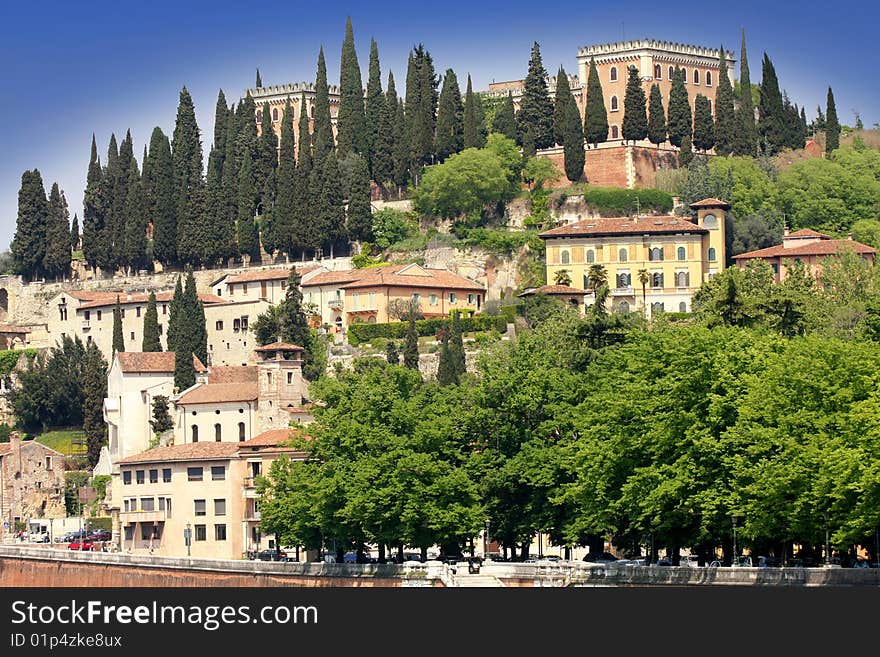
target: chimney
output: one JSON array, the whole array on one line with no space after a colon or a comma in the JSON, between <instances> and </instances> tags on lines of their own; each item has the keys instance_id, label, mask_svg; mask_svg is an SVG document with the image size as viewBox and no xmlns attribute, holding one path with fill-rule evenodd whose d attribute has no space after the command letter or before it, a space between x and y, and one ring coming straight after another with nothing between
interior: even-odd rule
<instances>
[{"instance_id":1,"label":"chimney","mask_svg":"<svg viewBox=\"0 0 880 657\"><path fill-rule=\"evenodd\" d=\"M790 232L788 226L786 225L784 225L783 234L783 236L788 236Z\"/></svg>"},{"instance_id":2,"label":"chimney","mask_svg":"<svg viewBox=\"0 0 880 657\"><path fill-rule=\"evenodd\" d=\"M20 450L21 442L21 434L17 431L12 431L9 436L10 448L12 452L17 452Z\"/></svg>"}]
</instances>

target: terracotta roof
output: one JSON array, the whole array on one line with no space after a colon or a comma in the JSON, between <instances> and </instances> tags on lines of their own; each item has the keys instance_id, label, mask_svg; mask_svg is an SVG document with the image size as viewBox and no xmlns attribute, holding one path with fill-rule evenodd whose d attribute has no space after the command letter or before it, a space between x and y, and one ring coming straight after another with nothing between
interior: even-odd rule
<instances>
[{"instance_id":1,"label":"terracotta roof","mask_svg":"<svg viewBox=\"0 0 880 657\"><path fill-rule=\"evenodd\" d=\"M294 344L281 342L275 342L254 349L258 352L268 352L280 350L297 351L304 351L303 348Z\"/></svg>"},{"instance_id":2,"label":"terracotta roof","mask_svg":"<svg viewBox=\"0 0 880 657\"><path fill-rule=\"evenodd\" d=\"M118 352L118 357L122 372L130 372L173 373L175 368L175 352ZM206 368L194 354L193 359L196 372L207 372Z\"/></svg>"},{"instance_id":3,"label":"terracotta roof","mask_svg":"<svg viewBox=\"0 0 880 657\"><path fill-rule=\"evenodd\" d=\"M446 269L431 269L409 264L369 268L358 270L360 274L355 281L341 286L344 290L365 287L412 287L475 290L482 291L486 288L482 285L453 273Z\"/></svg>"},{"instance_id":4,"label":"terracotta roof","mask_svg":"<svg viewBox=\"0 0 880 657\"><path fill-rule=\"evenodd\" d=\"M290 274L290 267L282 268L255 270L233 275L226 279L227 284L235 283L268 280L286 280ZM320 267L321 266L317 264L296 267L298 273L301 275Z\"/></svg>"},{"instance_id":5,"label":"terracotta roof","mask_svg":"<svg viewBox=\"0 0 880 657\"><path fill-rule=\"evenodd\" d=\"M706 208L719 207L725 209L730 209L731 206L727 203L716 198L706 198L691 204L689 207L694 209L701 208Z\"/></svg>"},{"instance_id":6,"label":"terracotta roof","mask_svg":"<svg viewBox=\"0 0 880 657\"><path fill-rule=\"evenodd\" d=\"M232 458L238 450L240 443L234 442L199 442L155 448L135 455L129 456L118 461L119 464L127 464L157 462L203 460L226 460Z\"/></svg>"},{"instance_id":7,"label":"terracotta roof","mask_svg":"<svg viewBox=\"0 0 880 657\"><path fill-rule=\"evenodd\" d=\"M149 294L143 293L130 293L117 292L108 297L87 302L80 305L77 309L86 309L110 306L115 306L117 295L121 305L140 303L145 304L149 302ZM227 300L213 294L199 293L198 298L205 304L221 303ZM165 291L156 294L156 301L160 303L170 302L173 297L173 291Z\"/></svg>"},{"instance_id":8,"label":"terracotta roof","mask_svg":"<svg viewBox=\"0 0 880 657\"><path fill-rule=\"evenodd\" d=\"M179 405L235 402L252 401L258 398L259 386L257 382L240 383L224 383L204 384L194 388L182 395L176 402Z\"/></svg>"},{"instance_id":9,"label":"terracotta roof","mask_svg":"<svg viewBox=\"0 0 880 657\"><path fill-rule=\"evenodd\" d=\"M733 256L733 260L744 259L780 257L785 258L791 258L799 256L812 256L835 255L851 249L858 254L875 254L877 249L853 240L841 240L823 239L818 241L795 246L786 247L782 245L778 245Z\"/></svg>"},{"instance_id":10,"label":"terracotta roof","mask_svg":"<svg viewBox=\"0 0 880 657\"><path fill-rule=\"evenodd\" d=\"M251 366L212 366L209 372L208 381L209 384L229 383L253 383L258 381L258 371L257 367Z\"/></svg>"},{"instance_id":11,"label":"terracotta roof","mask_svg":"<svg viewBox=\"0 0 880 657\"><path fill-rule=\"evenodd\" d=\"M24 327L8 325L0 325L0 333L28 333L32 332L31 329Z\"/></svg>"},{"instance_id":12,"label":"terracotta roof","mask_svg":"<svg viewBox=\"0 0 880 657\"><path fill-rule=\"evenodd\" d=\"M240 447L282 446L288 444L294 436L294 430L288 428L283 429L274 429L265 431L250 439L244 442L240 443Z\"/></svg>"},{"instance_id":13,"label":"terracotta roof","mask_svg":"<svg viewBox=\"0 0 880 657\"><path fill-rule=\"evenodd\" d=\"M575 288L569 286L559 285L545 285L538 288L529 289L518 295L518 296L523 297L541 293L551 295L563 295L567 296L574 295L584 295L589 294L587 290Z\"/></svg>"},{"instance_id":14,"label":"terracotta roof","mask_svg":"<svg viewBox=\"0 0 880 657\"><path fill-rule=\"evenodd\" d=\"M682 217L664 216L639 217L637 221L630 217L601 218L586 220L562 226L539 233L539 237L543 238L569 236L591 236L629 234L671 234L687 232L703 234L709 231Z\"/></svg>"},{"instance_id":15,"label":"terracotta roof","mask_svg":"<svg viewBox=\"0 0 880 657\"><path fill-rule=\"evenodd\" d=\"M831 236L821 233L811 229L801 229L795 232L785 235L783 239L788 238L815 237L822 239L832 239Z\"/></svg>"},{"instance_id":16,"label":"terracotta roof","mask_svg":"<svg viewBox=\"0 0 880 657\"><path fill-rule=\"evenodd\" d=\"M117 292L104 292L96 291L74 290L64 291L69 295L81 301L93 301L98 299L109 298L115 299L116 294L120 294Z\"/></svg>"},{"instance_id":17,"label":"terracotta roof","mask_svg":"<svg viewBox=\"0 0 880 657\"><path fill-rule=\"evenodd\" d=\"M357 281L360 274L358 273L364 270L348 270L346 271L330 271L320 273L303 282L301 287L305 287L336 284Z\"/></svg>"}]
</instances>

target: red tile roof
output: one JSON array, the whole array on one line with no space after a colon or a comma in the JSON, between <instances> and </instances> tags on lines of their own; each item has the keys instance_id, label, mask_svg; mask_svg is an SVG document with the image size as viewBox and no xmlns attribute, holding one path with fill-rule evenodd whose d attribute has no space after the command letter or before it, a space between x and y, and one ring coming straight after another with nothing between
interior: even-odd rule
<instances>
[{"instance_id":1,"label":"red tile roof","mask_svg":"<svg viewBox=\"0 0 880 657\"><path fill-rule=\"evenodd\" d=\"M256 348L255 351L260 352L268 352L281 350L294 351L303 351L305 350L301 347L291 343L275 342Z\"/></svg>"},{"instance_id":2,"label":"red tile roof","mask_svg":"<svg viewBox=\"0 0 880 657\"><path fill-rule=\"evenodd\" d=\"M290 274L290 267L285 268L280 268L255 270L233 275L226 279L226 284L268 280L286 280ZM321 266L317 264L296 267L298 273L302 275Z\"/></svg>"},{"instance_id":3,"label":"red tile roof","mask_svg":"<svg viewBox=\"0 0 880 657\"><path fill-rule=\"evenodd\" d=\"M569 286L559 285L546 285L536 288L527 290L517 296L522 297L537 294L560 295L570 296L573 295L584 295L589 294L587 290L575 288Z\"/></svg>"},{"instance_id":4,"label":"red tile roof","mask_svg":"<svg viewBox=\"0 0 880 657\"><path fill-rule=\"evenodd\" d=\"M402 264L343 271L335 271L320 273L303 283L302 287L339 284L342 289L353 289L367 287L406 287L437 288L459 290L473 290L484 291L485 287L473 281L457 275L446 269L433 269L411 264Z\"/></svg>"},{"instance_id":5,"label":"red tile roof","mask_svg":"<svg viewBox=\"0 0 880 657\"><path fill-rule=\"evenodd\" d=\"M212 366L209 373L208 380L208 384L227 383L253 383L258 381L258 368L253 366Z\"/></svg>"},{"instance_id":6,"label":"red tile roof","mask_svg":"<svg viewBox=\"0 0 880 657\"><path fill-rule=\"evenodd\" d=\"M689 207L694 209L719 207L725 209L730 209L731 206L727 203L716 198L706 198L691 204Z\"/></svg>"},{"instance_id":7,"label":"red tile roof","mask_svg":"<svg viewBox=\"0 0 880 657\"><path fill-rule=\"evenodd\" d=\"M177 404L182 405L252 401L258 398L259 385L256 381L247 383L225 383L203 384L185 393L177 400Z\"/></svg>"},{"instance_id":8,"label":"red tile roof","mask_svg":"<svg viewBox=\"0 0 880 657\"><path fill-rule=\"evenodd\" d=\"M105 292L97 291L75 290L69 290L65 293L81 301L92 301L105 298L114 299L119 292Z\"/></svg>"},{"instance_id":9,"label":"red tile roof","mask_svg":"<svg viewBox=\"0 0 880 657\"><path fill-rule=\"evenodd\" d=\"M558 227L539 233L540 238L584 236L623 235L694 233L702 234L709 232L683 217L665 216L640 217L636 220L630 217L601 218L586 220Z\"/></svg>"},{"instance_id":10,"label":"red tile roof","mask_svg":"<svg viewBox=\"0 0 880 657\"><path fill-rule=\"evenodd\" d=\"M118 464L129 464L155 462L206 460L227 460L234 457L239 448L240 443L234 442L197 442L156 448L118 460Z\"/></svg>"},{"instance_id":11,"label":"red tile roof","mask_svg":"<svg viewBox=\"0 0 880 657\"><path fill-rule=\"evenodd\" d=\"M121 369L124 372L155 373L173 373L175 368L175 352L118 352L118 356ZM207 372L206 368L194 354L193 359L196 372Z\"/></svg>"},{"instance_id":12,"label":"red tile roof","mask_svg":"<svg viewBox=\"0 0 880 657\"><path fill-rule=\"evenodd\" d=\"M30 328L25 327L9 325L0 325L0 333L28 333L32 332Z\"/></svg>"},{"instance_id":13,"label":"red tile roof","mask_svg":"<svg viewBox=\"0 0 880 657\"><path fill-rule=\"evenodd\" d=\"M276 429L265 431L247 441L240 443L240 447L270 447L287 446L298 432L296 429L287 428L283 429ZM306 441L311 439L307 436L305 436Z\"/></svg>"},{"instance_id":14,"label":"red tile roof","mask_svg":"<svg viewBox=\"0 0 880 657\"><path fill-rule=\"evenodd\" d=\"M360 270L348 270L346 271L331 271L319 273L302 283L302 287L318 286L323 285L328 285L351 282L358 280Z\"/></svg>"},{"instance_id":15,"label":"red tile roof","mask_svg":"<svg viewBox=\"0 0 880 657\"><path fill-rule=\"evenodd\" d=\"M823 239L818 241L795 246L786 247L782 245L778 245L733 256L733 260L744 259L779 257L786 258L792 258L800 256L819 256L834 255L851 250L858 254L875 254L877 249L853 240L841 240Z\"/></svg>"},{"instance_id":16,"label":"red tile roof","mask_svg":"<svg viewBox=\"0 0 880 657\"><path fill-rule=\"evenodd\" d=\"M817 237L821 239L833 239L828 235L824 234L811 229L801 229L795 232L785 235L783 239L790 238L813 237Z\"/></svg>"},{"instance_id":17,"label":"red tile roof","mask_svg":"<svg viewBox=\"0 0 880 657\"><path fill-rule=\"evenodd\" d=\"M104 297L81 304L77 309L85 309L105 307L115 305L117 296L121 305L134 304L146 304L149 300L149 294L143 293L131 293L117 292L108 297ZM205 304L221 303L227 301L226 300L213 294L199 293L198 298ZM173 296L173 291L165 291L156 294L156 301L161 303L170 302Z\"/></svg>"}]
</instances>

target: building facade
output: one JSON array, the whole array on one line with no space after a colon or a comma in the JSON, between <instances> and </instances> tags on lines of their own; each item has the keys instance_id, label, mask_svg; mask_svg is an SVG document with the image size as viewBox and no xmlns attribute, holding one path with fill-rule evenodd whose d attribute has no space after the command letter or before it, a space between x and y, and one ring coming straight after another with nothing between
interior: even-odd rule
<instances>
[{"instance_id":1,"label":"building facade","mask_svg":"<svg viewBox=\"0 0 880 657\"><path fill-rule=\"evenodd\" d=\"M591 272L605 275L610 292L607 303L612 310L623 313L642 308L648 316L661 312L690 312L692 296L702 284L724 268L725 258L725 212L730 205L716 199L706 199L690 205L697 213L696 223L685 217L667 216L642 216L592 219L573 223L542 232L539 236L545 240L547 280L554 281L558 272L565 270L572 281L572 286L590 290L586 297L586 305L593 303Z\"/></svg>"},{"instance_id":2,"label":"building facade","mask_svg":"<svg viewBox=\"0 0 880 657\"><path fill-rule=\"evenodd\" d=\"M8 443L0 443L0 539L13 534L17 523L25 523L32 519L53 519L66 517L64 494L65 485L63 455L55 450L33 440L23 441L19 433L13 430Z\"/></svg>"},{"instance_id":3,"label":"building facade","mask_svg":"<svg viewBox=\"0 0 880 657\"><path fill-rule=\"evenodd\" d=\"M294 134L298 134L298 125L302 111L306 111L309 119L309 130L313 131L315 111L315 83L301 82L260 87L247 89L245 95L250 94L255 103L256 111L255 119L257 127L258 135L262 133L262 125L264 106L268 102L273 129L280 140L282 122L284 121L284 110L286 102L290 102L292 114L289 118L292 122ZM340 95L339 87L334 85L328 85L331 119L331 123L335 137ZM305 93L305 106L301 103ZM295 146L297 154L299 146L298 141Z\"/></svg>"}]
</instances>

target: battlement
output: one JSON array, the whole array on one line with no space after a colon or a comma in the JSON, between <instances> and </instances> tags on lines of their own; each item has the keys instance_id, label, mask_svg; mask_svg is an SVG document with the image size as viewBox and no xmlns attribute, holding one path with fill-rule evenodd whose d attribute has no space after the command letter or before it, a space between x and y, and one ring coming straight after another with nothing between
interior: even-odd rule
<instances>
[{"instance_id":1,"label":"battlement","mask_svg":"<svg viewBox=\"0 0 880 657\"><path fill-rule=\"evenodd\" d=\"M315 95L315 83L311 82L298 82L279 85L272 85L255 88L248 88L242 98L244 99L248 92L255 101L261 99L268 102L272 97L286 97L305 93L311 97ZM329 94L331 97L340 95L340 88L336 85L328 85Z\"/></svg>"},{"instance_id":2,"label":"battlement","mask_svg":"<svg viewBox=\"0 0 880 657\"><path fill-rule=\"evenodd\" d=\"M619 55L623 53L648 50L663 52L673 54L719 59L721 53L720 49L668 41L649 39L636 40L589 45L578 49L578 58L608 55ZM726 51L725 55L729 65L736 61L731 51Z\"/></svg>"}]
</instances>

